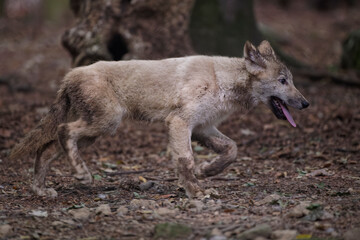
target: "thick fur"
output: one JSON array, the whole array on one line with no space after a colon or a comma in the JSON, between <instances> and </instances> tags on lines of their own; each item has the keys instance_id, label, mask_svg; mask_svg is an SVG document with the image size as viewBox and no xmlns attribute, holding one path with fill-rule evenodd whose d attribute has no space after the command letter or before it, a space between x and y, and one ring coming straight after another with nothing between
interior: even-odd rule
<instances>
[{"instance_id":1,"label":"thick fur","mask_svg":"<svg viewBox=\"0 0 360 240\"><path fill-rule=\"evenodd\" d=\"M35 129L30 132L11 152L10 158L17 158L30 153L36 152L34 191L39 195L56 196L56 190L45 188L45 179L47 167L59 155L44 161L41 154L57 139L60 146L67 156L76 172L75 177L84 183L92 183L92 177L78 151L78 146L90 144L100 135L114 133L121 122L125 118L150 121L165 121L169 131L169 145L173 158L178 164L179 184L184 187L189 197L202 195L202 190L197 179L218 174L237 159L237 144L222 133L215 127L237 108L244 113L260 102L268 104L271 96L276 96L292 107L301 109L306 101L293 84L291 72L277 58L269 43L265 41L257 48L247 42L244 48L244 58L238 58L195 56L167 59L157 61L141 60L110 62L101 61L89 66L75 68L65 76L56 100L48 114ZM191 139L196 140L218 153L218 157L209 162L204 162L196 168L191 147ZM279 77L287 79L287 84L283 85L278 82Z\"/></svg>"},{"instance_id":2,"label":"thick fur","mask_svg":"<svg viewBox=\"0 0 360 240\"><path fill-rule=\"evenodd\" d=\"M51 107L48 114L41 120L39 124L24 137L21 142L14 147L11 151L9 157L10 159L14 159L19 158L25 155L30 155L37 152L40 148L49 143L56 140L56 136L57 130L58 125L66 120L67 113L69 105L68 100L63 90L60 90L57 98L55 102Z\"/></svg>"}]
</instances>

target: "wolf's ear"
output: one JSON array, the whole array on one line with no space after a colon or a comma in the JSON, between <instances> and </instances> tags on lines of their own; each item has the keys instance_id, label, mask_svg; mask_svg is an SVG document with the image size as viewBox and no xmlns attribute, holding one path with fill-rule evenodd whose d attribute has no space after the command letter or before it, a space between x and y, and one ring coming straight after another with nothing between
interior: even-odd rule
<instances>
[{"instance_id":1,"label":"wolf's ear","mask_svg":"<svg viewBox=\"0 0 360 240\"><path fill-rule=\"evenodd\" d=\"M265 59L263 57L260 53L259 50L248 41L246 41L244 48L244 56L247 70L252 74L257 74L264 70L266 67Z\"/></svg>"},{"instance_id":2,"label":"wolf's ear","mask_svg":"<svg viewBox=\"0 0 360 240\"><path fill-rule=\"evenodd\" d=\"M266 56L270 56L274 58L275 60L276 58L275 51L273 49L270 44L267 40L263 40L265 41L262 41L258 47L258 49L261 54L261 55Z\"/></svg>"}]
</instances>

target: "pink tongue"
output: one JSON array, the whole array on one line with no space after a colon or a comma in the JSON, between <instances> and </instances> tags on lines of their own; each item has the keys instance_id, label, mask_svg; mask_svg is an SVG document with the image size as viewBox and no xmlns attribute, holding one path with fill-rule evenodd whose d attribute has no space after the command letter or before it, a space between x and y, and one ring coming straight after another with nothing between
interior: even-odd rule
<instances>
[{"instance_id":1,"label":"pink tongue","mask_svg":"<svg viewBox=\"0 0 360 240\"><path fill-rule=\"evenodd\" d=\"M293 127L296 127L296 124L293 119L290 113L286 108L287 107L282 106L284 105L280 103L280 105L284 114L289 122Z\"/></svg>"}]
</instances>

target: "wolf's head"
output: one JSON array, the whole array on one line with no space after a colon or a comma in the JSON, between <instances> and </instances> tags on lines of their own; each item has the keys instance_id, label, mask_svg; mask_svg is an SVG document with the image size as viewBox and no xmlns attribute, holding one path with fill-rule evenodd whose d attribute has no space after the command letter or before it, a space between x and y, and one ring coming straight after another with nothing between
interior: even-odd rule
<instances>
[{"instance_id":1,"label":"wolf's head","mask_svg":"<svg viewBox=\"0 0 360 240\"><path fill-rule=\"evenodd\" d=\"M296 125L286 105L288 105L294 108L301 109L308 107L309 103L299 91L295 88L293 81L293 76L286 66L277 58L274 51L268 41L263 41L257 48L249 42L246 42L244 48L244 54L246 69L251 74L252 94L255 99L268 105L271 109L277 118L289 121L292 126L296 127Z\"/></svg>"}]
</instances>

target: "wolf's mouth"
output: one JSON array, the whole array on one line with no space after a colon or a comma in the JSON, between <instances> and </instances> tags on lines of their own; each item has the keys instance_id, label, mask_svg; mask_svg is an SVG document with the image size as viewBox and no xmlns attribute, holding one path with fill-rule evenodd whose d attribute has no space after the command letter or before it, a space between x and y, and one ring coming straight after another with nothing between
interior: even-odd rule
<instances>
[{"instance_id":1,"label":"wolf's mouth","mask_svg":"<svg viewBox=\"0 0 360 240\"><path fill-rule=\"evenodd\" d=\"M269 101L270 103L271 109L276 117L279 119L286 120L288 120L290 124L294 127L296 127L296 124L293 119L284 101L277 97L273 96L271 96Z\"/></svg>"}]
</instances>

